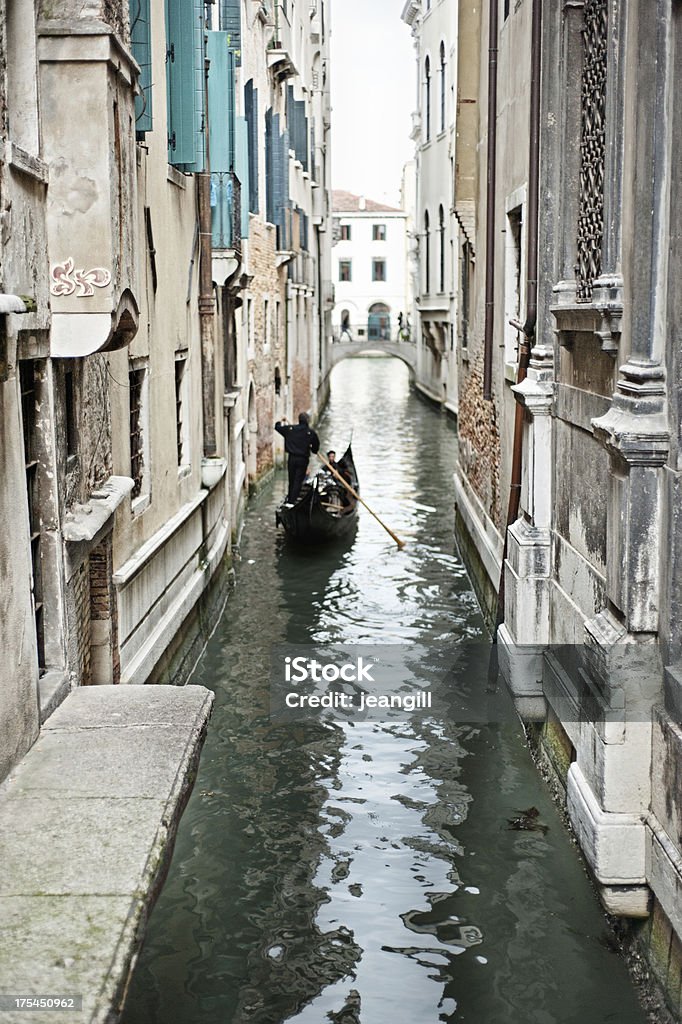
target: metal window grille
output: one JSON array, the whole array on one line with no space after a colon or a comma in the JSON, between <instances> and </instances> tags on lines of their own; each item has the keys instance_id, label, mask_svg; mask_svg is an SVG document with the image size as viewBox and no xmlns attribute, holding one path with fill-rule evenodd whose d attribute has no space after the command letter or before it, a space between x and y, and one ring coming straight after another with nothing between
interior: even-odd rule
<instances>
[{"instance_id":1,"label":"metal window grille","mask_svg":"<svg viewBox=\"0 0 682 1024\"><path fill-rule=\"evenodd\" d=\"M183 464L183 383L186 364L186 357L176 357L175 366L175 392L176 426L177 460L178 467Z\"/></svg>"},{"instance_id":2,"label":"metal window grille","mask_svg":"<svg viewBox=\"0 0 682 1024\"><path fill-rule=\"evenodd\" d=\"M35 623L39 672L41 676L45 671L41 534L40 505L37 451L37 416L39 380L35 363L31 361L20 361L20 383L26 483L29 521Z\"/></svg>"},{"instance_id":3,"label":"metal window grille","mask_svg":"<svg viewBox=\"0 0 682 1024\"><path fill-rule=\"evenodd\" d=\"M142 396L145 374L145 368L129 370L130 425L130 449L131 453L130 470L133 481L133 487L131 495L133 499L141 495L144 473L144 455L142 409Z\"/></svg>"},{"instance_id":4,"label":"metal window grille","mask_svg":"<svg viewBox=\"0 0 682 1024\"><path fill-rule=\"evenodd\" d=\"M584 11L583 45L584 55L581 95L581 132L579 185L580 189L577 241L576 292L579 301L590 301L594 282L601 272L601 255L604 221L605 112L606 102L608 9L606 0L586 0Z\"/></svg>"}]
</instances>

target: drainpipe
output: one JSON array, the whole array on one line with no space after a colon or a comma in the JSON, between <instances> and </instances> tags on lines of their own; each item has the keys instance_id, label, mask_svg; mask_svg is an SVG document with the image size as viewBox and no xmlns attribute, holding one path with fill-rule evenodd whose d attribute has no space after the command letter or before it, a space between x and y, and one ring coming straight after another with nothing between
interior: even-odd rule
<instances>
[{"instance_id":1,"label":"drainpipe","mask_svg":"<svg viewBox=\"0 0 682 1024\"><path fill-rule=\"evenodd\" d=\"M200 324L202 379L203 436L204 457L211 458L217 456L215 402L215 365L214 322L215 302L212 277L212 232L210 199L211 185L208 115L208 78L210 61L206 59L204 64L205 120L205 166L203 171L196 175L197 185L200 263L198 308Z\"/></svg>"},{"instance_id":2,"label":"drainpipe","mask_svg":"<svg viewBox=\"0 0 682 1024\"><path fill-rule=\"evenodd\" d=\"M516 385L525 381L530 358L530 352L535 339L537 319L538 271L539 164L540 144L539 135L540 125L542 0L533 0L531 48L531 70L529 144L529 178L527 207L528 213L526 291L526 319L524 324L512 322L521 332ZM522 476L524 407L517 401L515 412L510 489L498 599L495 632L504 620L505 582L505 564L508 548L508 528L518 519Z\"/></svg>"},{"instance_id":3,"label":"drainpipe","mask_svg":"<svg viewBox=\"0 0 682 1024\"><path fill-rule=\"evenodd\" d=\"M494 316L495 260L495 209L496 187L497 81L498 37L498 16L499 0L490 0L489 7L488 105L487 119L488 127L487 158L486 245L485 320L484 343L483 397L487 401L492 400L492 368Z\"/></svg>"}]
</instances>

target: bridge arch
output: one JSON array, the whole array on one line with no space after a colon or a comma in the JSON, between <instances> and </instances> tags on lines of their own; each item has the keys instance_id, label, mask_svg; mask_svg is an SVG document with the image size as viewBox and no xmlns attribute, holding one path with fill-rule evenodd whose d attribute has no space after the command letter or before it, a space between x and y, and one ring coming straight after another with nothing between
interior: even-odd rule
<instances>
[{"instance_id":1,"label":"bridge arch","mask_svg":"<svg viewBox=\"0 0 682 1024\"><path fill-rule=\"evenodd\" d=\"M361 340L349 342L334 342L329 347L328 372L345 359L372 354L377 354L399 359L408 367L411 383L414 382L416 370L416 345L411 342L376 341L365 338Z\"/></svg>"}]
</instances>

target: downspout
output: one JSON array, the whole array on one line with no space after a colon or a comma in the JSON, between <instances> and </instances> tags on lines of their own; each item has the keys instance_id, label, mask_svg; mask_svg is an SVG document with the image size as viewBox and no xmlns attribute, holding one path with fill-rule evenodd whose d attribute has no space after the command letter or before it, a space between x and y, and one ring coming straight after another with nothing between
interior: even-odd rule
<instances>
[{"instance_id":1,"label":"downspout","mask_svg":"<svg viewBox=\"0 0 682 1024\"><path fill-rule=\"evenodd\" d=\"M486 244L485 319L484 342L483 399L487 401L492 400L492 365L494 322L495 260L495 209L496 187L497 81L498 39L498 18L499 0L490 0L489 5L488 105L487 120L488 129L487 156Z\"/></svg>"},{"instance_id":2,"label":"downspout","mask_svg":"<svg viewBox=\"0 0 682 1024\"><path fill-rule=\"evenodd\" d=\"M516 385L522 383L526 379L531 349L535 339L537 320L538 274L538 250L540 125L542 0L533 0L531 47L531 70L529 144L529 176L527 208L528 212L526 282L526 319L524 325L513 323L520 331L519 358ZM505 565L508 549L508 528L518 519L522 478L524 406L517 401L515 412L510 488L498 598L495 633L504 620L505 602Z\"/></svg>"},{"instance_id":3,"label":"downspout","mask_svg":"<svg viewBox=\"0 0 682 1024\"><path fill-rule=\"evenodd\" d=\"M212 277L211 185L208 110L208 88L209 60L205 58L204 67L205 144L205 159L204 170L196 175L197 181L200 262L198 307L200 324L202 380L203 440L204 458L216 457L217 453L215 403L215 351L214 324L215 302Z\"/></svg>"}]
</instances>

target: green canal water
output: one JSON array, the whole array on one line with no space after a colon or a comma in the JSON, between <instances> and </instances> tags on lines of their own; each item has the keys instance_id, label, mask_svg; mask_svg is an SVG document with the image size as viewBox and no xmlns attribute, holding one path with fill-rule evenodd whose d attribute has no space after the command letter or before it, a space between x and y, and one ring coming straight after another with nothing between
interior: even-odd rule
<instances>
[{"instance_id":1,"label":"green canal water","mask_svg":"<svg viewBox=\"0 0 682 1024\"><path fill-rule=\"evenodd\" d=\"M292 548L274 529L274 509L286 489L282 475L251 503L241 542L236 589L192 680L216 691L215 707L194 791L181 823L170 873L154 911L130 989L123 1024L433 1024L440 1021L491 1024L643 1024L645 1019L621 959L610 950L603 917L583 867L529 755L522 730L515 720L462 721L458 670L428 712L410 719L281 722L270 718L269 671L273 644L402 644L409 651L453 652L486 642L484 625L453 541L453 468L457 440L451 425L410 393L405 366L391 359L362 359L343 362L334 372L330 402L319 429L323 446L342 452L351 435L364 496L408 543L402 552L364 510L353 543L308 554ZM539 831L513 831L507 822L529 807L538 808Z\"/></svg>"}]
</instances>

